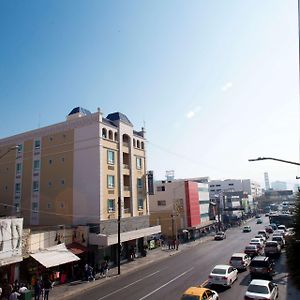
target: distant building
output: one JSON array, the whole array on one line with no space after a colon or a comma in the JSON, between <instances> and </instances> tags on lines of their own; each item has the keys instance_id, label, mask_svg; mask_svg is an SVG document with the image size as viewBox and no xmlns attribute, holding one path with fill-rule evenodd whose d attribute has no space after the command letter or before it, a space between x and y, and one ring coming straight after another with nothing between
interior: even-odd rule
<instances>
[{"instance_id":1,"label":"distant building","mask_svg":"<svg viewBox=\"0 0 300 300\"><path fill-rule=\"evenodd\" d=\"M224 180L211 180L209 183L209 189L210 199L212 199L224 192L244 192L250 195L254 198L258 197L262 195L262 190L260 184L256 182L249 179L228 179Z\"/></svg>"},{"instance_id":2,"label":"distant building","mask_svg":"<svg viewBox=\"0 0 300 300\"><path fill-rule=\"evenodd\" d=\"M288 190L287 189L287 183L282 181L275 181L271 183L272 189L278 191Z\"/></svg>"},{"instance_id":3,"label":"distant building","mask_svg":"<svg viewBox=\"0 0 300 300\"><path fill-rule=\"evenodd\" d=\"M270 189L270 185L269 180L268 172L265 172L264 174L265 186L265 190L269 190Z\"/></svg>"}]
</instances>

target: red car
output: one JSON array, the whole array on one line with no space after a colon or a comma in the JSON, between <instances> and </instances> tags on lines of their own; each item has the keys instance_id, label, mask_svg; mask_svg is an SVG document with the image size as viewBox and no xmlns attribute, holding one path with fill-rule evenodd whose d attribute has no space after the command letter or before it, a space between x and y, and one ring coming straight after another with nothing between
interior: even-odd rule
<instances>
[{"instance_id":1,"label":"red car","mask_svg":"<svg viewBox=\"0 0 300 300\"><path fill-rule=\"evenodd\" d=\"M273 229L271 226L266 226L265 228L266 232L270 234L273 233L274 230Z\"/></svg>"}]
</instances>

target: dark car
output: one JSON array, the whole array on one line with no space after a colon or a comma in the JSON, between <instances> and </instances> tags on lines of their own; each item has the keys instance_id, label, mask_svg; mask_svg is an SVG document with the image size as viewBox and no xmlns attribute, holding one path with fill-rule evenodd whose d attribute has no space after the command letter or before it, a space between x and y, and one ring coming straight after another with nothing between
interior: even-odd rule
<instances>
[{"instance_id":1,"label":"dark car","mask_svg":"<svg viewBox=\"0 0 300 300\"><path fill-rule=\"evenodd\" d=\"M258 256L253 258L250 264L250 273L251 279L256 278L267 278L271 280L272 280L274 273L274 264L270 259L269 257L263 256Z\"/></svg>"},{"instance_id":2,"label":"dark car","mask_svg":"<svg viewBox=\"0 0 300 300\"><path fill-rule=\"evenodd\" d=\"M262 224L263 223L262 219L258 218L256 223L258 224Z\"/></svg>"},{"instance_id":3,"label":"dark car","mask_svg":"<svg viewBox=\"0 0 300 300\"><path fill-rule=\"evenodd\" d=\"M226 238L226 236L225 232L217 232L214 238L216 240L222 240Z\"/></svg>"},{"instance_id":4,"label":"dark car","mask_svg":"<svg viewBox=\"0 0 300 300\"><path fill-rule=\"evenodd\" d=\"M281 254L281 248L280 244L276 241L267 241L265 247L264 252L265 250L265 256L266 256L273 257L271 256L279 257Z\"/></svg>"},{"instance_id":5,"label":"dark car","mask_svg":"<svg viewBox=\"0 0 300 300\"><path fill-rule=\"evenodd\" d=\"M270 234L274 232L273 228L270 226L266 226L265 228L266 232Z\"/></svg>"}]
</instances>

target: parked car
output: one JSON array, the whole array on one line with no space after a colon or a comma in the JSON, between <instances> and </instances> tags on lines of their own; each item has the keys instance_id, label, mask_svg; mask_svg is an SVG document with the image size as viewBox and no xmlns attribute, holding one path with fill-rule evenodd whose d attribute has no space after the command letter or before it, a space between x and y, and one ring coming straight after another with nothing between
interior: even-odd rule
<instances>
[{"instance_id":1,"label":"parked car","mask_svg":"<svg viewBox=\"0 0 300 300\"><path fill-rule=\"evenodd\" d=\"M213 284L225 286L231 286L238 276L238 270L235 268L229 265L216 265L211 272L209 276L208 281L209 284Z\"/></svg>"},{"instance_id":2,"label":"parked car","mask_svg":"<svg viewBox=\"0 0 300 300\"><path fill-rule=\"evenodd\" d=\"M277 235L279 236L274 236L273 234L272 241L276 241L280 244L281 248L284 248L285 246L285 239L281 236Z\"/></svg>"},{"instance_id":3,"label":"parked car","mask_svg":"<svg viewBox=\"0 0 300 300\"><path fill-rule=\"evenodd\" d=\"M272 232L274 231L273 228L270 226L266 226L265 229L268 234L274 233Z\"/></svg>"},{"instance_id":4,"label":"parked car","mask_svg":"<svg viewBox=\"0 0 300 300\"><path fill-rule=\"evenodd\" d=\"M250 255L248 256L253 257L261 254L261 249L255 245L249 245L245 247L244 253Z\"/></svg>"},{"instance_id":5,"label":"parked car","mask_svg":"<svg viewBox=\"0 0 300 300\"><path fill-rule=\"evenodd\" d=\"M251 257L248 255L244 253L234 253L231 257L230 261L230 265L239 270L246 270L249 265L251 261Z\"/></svg>"},{"instance_id":6,"label":"parked car","mask_svg":"<svg viewBox=\"0 0 300 300\"><path fill-rule=\"evenodd\" d=\"M214 238L216 240L222 240L226 238L226 236L225 232L217 232Z\"/></svg>"},{"instance_id":7,"label":"parked car","mask_svg":"<svg viewBox=\"0 0 300 300\"><path fill-rule=\"evenodd\" d=\"M253 258L250 264L250 273L251 279L254 278L266 277L267 278L272 280L272 278L274 274L274 264L270 259L269 257L263 256L257 256Z\"/></svg>"},{"instance_id":8,"label":"parked car","mask_svg":"<svg viewBox=\"0 0 300 300\"><path fill-rule=\"evenodd\" d=\"M243 300L267 299L274 300L278 298L279 294L278 289L278 285L271 282L272 281L255 279L251 281L249 285Z\"/></svg>"},{"instance_id":9,"label":"parked car","mask_svg":"<svg viewBox=\"0 0 300 300\"><path fill-rule=\"evenodd\" d=\"M218 300L219 298L218 293L215 291L207 288L199 287L190 287L184 292L181 298L181 300L192 300L190 299L199 300Z\"/></svg>"},{"instance_id":10,"label":"parked car","mask_svg":"<svg viewBox=\"0 0 300 300\"><path fill-rule=\"evenodd\" d=\"M261 239L257 238L252 238L249 244L252 245L256 245L261 249L263 249L264 243Z\"/></svg>"},{"instance_id":11,"label":"parked car","mask_svg":"<svg viewBox=\"0 0 300 300\"><path fill-rule=\"evenodd\" d=\"M243 228L243 232L251 232L251 227L249 226L244 226Z\"/></svg>"},{"instance_id":12,"label":"parked car","mask_svg":"<svg viewBox=\"0 0 300 300\"><path fill-rule=\"evenodd\" d=\"M263 223L262 219L258 218L256 223L258 224L262 224Z\"/></svg>"},{"instance_id":13,"label":"parked car","mask_svg":"<svg viewBox=\"0 0 300 300\"><path fill-rule=\"evenodd\" d=\"M264 236L266 240L269 238L269 235L266 230L260 230L259 229L258 234L260 234Z\"/></svg>"},{"instance_id":14,"label":"parked car","mask_svg":"<svg viewBox=\"0 0 300 300\"><path fill-rule=\"evenodd\" d=\"M279 257L281 254L281 248L280 244L276 241L267 241L265 246L264 253L265 251L265 256L270 256L268 257L274 256Z\"/></svg>"}]
</instances>

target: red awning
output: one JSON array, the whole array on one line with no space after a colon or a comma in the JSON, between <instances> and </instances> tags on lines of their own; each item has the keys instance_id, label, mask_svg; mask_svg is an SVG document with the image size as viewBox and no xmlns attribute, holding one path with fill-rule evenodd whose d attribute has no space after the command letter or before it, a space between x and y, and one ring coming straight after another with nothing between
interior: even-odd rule
<instances>
[{"instance_id":1,"label":"red awning","mask_svg":"<svg viewBox=\"0 0 300 300\"><path fill-rule=\"evenodd\" d=\"M88 251L87 247L84 246L78 243L74 242L72 243L67 245L67 249L71 251L73 254L78 255Z\"/></svg>"}]
</instances>

